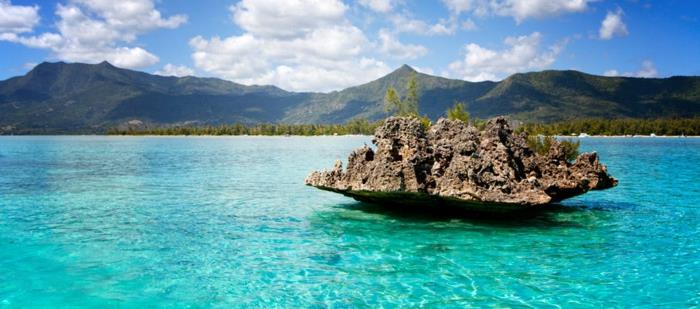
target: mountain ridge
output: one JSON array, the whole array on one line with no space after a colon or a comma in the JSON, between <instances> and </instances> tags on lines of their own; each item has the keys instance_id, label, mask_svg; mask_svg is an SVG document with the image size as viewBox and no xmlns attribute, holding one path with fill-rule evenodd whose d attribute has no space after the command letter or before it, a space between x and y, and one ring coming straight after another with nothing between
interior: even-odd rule
<instances>
[{"instance_id":1,"label":"mountain ridge","mask_svg":"<svg viewBox=\"0 0 700 309\"><path fill-rule=\"evenodd\" d=\"M119 68L105 62L94 64L55 62L43 62L24 75L0 81L0 133L101 133L112 127L134 120L157 126L194 124L267 123L342 123L354 118L380 119L386 116L383 105L384 94L390 86L403 93L408 80L415 74L420 88L420 112L434 120L456 101L466 101L470 114L482 118L503 115L526 121L548 122L580 118L644 118L700 116L700 76L676 76L664 78L605 77L572 70L550 70L514 74L500 81L471 82L420 73L408 65L403 65L390 73L371 82L326 93L289 91L270 85L244 85L218 78L189 76L183 77L163 76Z\"/></svg>"}]
</instances>

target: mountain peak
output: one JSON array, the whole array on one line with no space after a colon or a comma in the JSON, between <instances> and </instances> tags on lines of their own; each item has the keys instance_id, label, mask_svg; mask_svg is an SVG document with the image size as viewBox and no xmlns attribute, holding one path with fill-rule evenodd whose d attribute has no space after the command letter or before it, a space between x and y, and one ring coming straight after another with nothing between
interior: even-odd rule
<instances>
[{"instance_id":1,"label":"mountain peak","mask_svg":"<svg viewBox=\"0 0 700 309\"><path fill-rule=\"evenodd\" d=\"M403 64L403 65L394 71L395 72L406 72L408 73L417 72L416 70L407 64Z\"/></svg>"},{"instance_id":2,"label":"mountain peak","mask_svg":"<svg viewBox=\"0 0 700 309\"><path fill-rule=\"evenodd\" d=\"M59 62L52 62L44 61L34 66L33 70L39 68L44 68L48 67L57 66L65 64L66 63L61 61Z\"/></svg>"},{"instance_id":3,"label":"mountain peak","mask_svg":"<svg viewBox=\"0 0 700 309\"><path fill-rule=\"evenodd\" d=\"M103 61L99 63L95 64L79 63L68 63L61 61L55 62L51 62L45 61L36 65L32 70L40 69L38 70L54 68L71 67L88 67L113 68L118 68L113 65L107 61Z\"/></svg>"},{"instance_id":4,"label":"mountain peak","mask_svg":"<svg viewBox=\"0 0 700 309\"><path fill-rule=\"evenodd\" d=\"M406 64L404 64L390 73L384 76L383 78L395 79L396 78L405 78L406 76L410 76L410 75L418 72L410 66Z\"/></svg>"},{"instance_id":5,"label":"mountain peak","mask_svg":"<svg viewBox=\"0 0 700 309\"><path fill-rule=\"evenodd\" d=\"M102 67L113 68L114 66L110 63L107 61L105 60L97 64L98 66Z\"/></svg>"},{"instance_id":6,"label":"mountain peak","mask_svg":"<svg viewBox=\"0 0 700 309\"><path fill-rule=\"evenodd\" d=\"M49 74L49 72L57 72L66 64L63 62L49 62L45 61L38 64L31 69L27 74L30 75L42 75Z\"/></svg>"}]
</instances>

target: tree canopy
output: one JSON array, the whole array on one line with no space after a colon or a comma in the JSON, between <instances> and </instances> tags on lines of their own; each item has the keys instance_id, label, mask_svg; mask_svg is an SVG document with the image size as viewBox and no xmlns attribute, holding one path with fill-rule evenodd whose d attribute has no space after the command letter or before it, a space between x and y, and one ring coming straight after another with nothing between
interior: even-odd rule
<instances>
[{"instance_id":1,"label":"tree canopy","mask_svg":"<svg viewBox=\"0 0 700 309\"><path fill-rule=\"evenodd\" d=\"M469 114L466 109L465 104L462 102L456 102L453 106L446 111L446 112L448 119L453 120L460 120L464 122L464 123L468 123L469 121Z\"/></svg>"},{"instance_id":2,"label":"tree canopy","mask_svg":"<svg viewBox=\"0 0 700 309\"><path fill-rule=\"evenodd\" d=\"M406 85L407 92L403 100L393 86L388 88L384 98L386 111L397 116L408 116L419 117L419 94L416 74L414 72Z\"/></svg>"}]
</instances>

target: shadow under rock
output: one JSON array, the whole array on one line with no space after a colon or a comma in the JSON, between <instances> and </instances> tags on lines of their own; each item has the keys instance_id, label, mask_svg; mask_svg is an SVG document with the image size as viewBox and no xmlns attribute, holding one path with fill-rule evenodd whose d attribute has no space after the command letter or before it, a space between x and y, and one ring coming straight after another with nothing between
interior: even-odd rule
<instances>
[{"instance_id":1,"label":"shadow under rock","mask_svg":"<svg viewBox=\"0 0 700 309\"><path fill-rule=\"evenodd\" d=\"M337 218L347 220L347 216L341 214L345 211L360 211L364 213L373 214L404 222L420 223L447 222L459 221L464 223L504 227L538 227L545 228L568 227L579 227L583 226L575 219L577 214L586 215L584 214L598 213L602 215L616 209L635 207L635 205L614 205L606 206L602 203L597 203L593 206L587 206L583 204L570 205L553 204L542 206L535 209L505 213L495 213L466 210L458 207L442 205L438 207L428 205L422 206L403 207L399 205L386 205L361 202L353 202L353 203L338 205Z\"/></svg>"}]
</instances>

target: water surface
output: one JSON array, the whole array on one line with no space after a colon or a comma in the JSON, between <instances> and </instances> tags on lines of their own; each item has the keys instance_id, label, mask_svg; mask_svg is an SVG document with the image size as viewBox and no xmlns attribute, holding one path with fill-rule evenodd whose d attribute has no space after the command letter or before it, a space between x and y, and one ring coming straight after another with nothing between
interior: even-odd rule
<instances>
[{"instance_id":1,"label":"water surface","mask_svg":"<svg viewBox=\"0 0 700 309\"><path fill-rule=\"evenodd\" d=\"M483 221L445 214L403 213L358 203L345 197L303 186L303 179L311 170L332 167L335 158L345 158L350 150L369 142L370 137L1 137L0 146L0 307L83 306L108 306L131 307L173 306L344 307L362 305L452 307L513 306L611 307L648 306L683 307L700 305L700 138L582 138L583 150L597 150L621 185L608 191L594 192L566 202L564 209L527 219L503 221Z\"/></svg>"}]
</instances>

